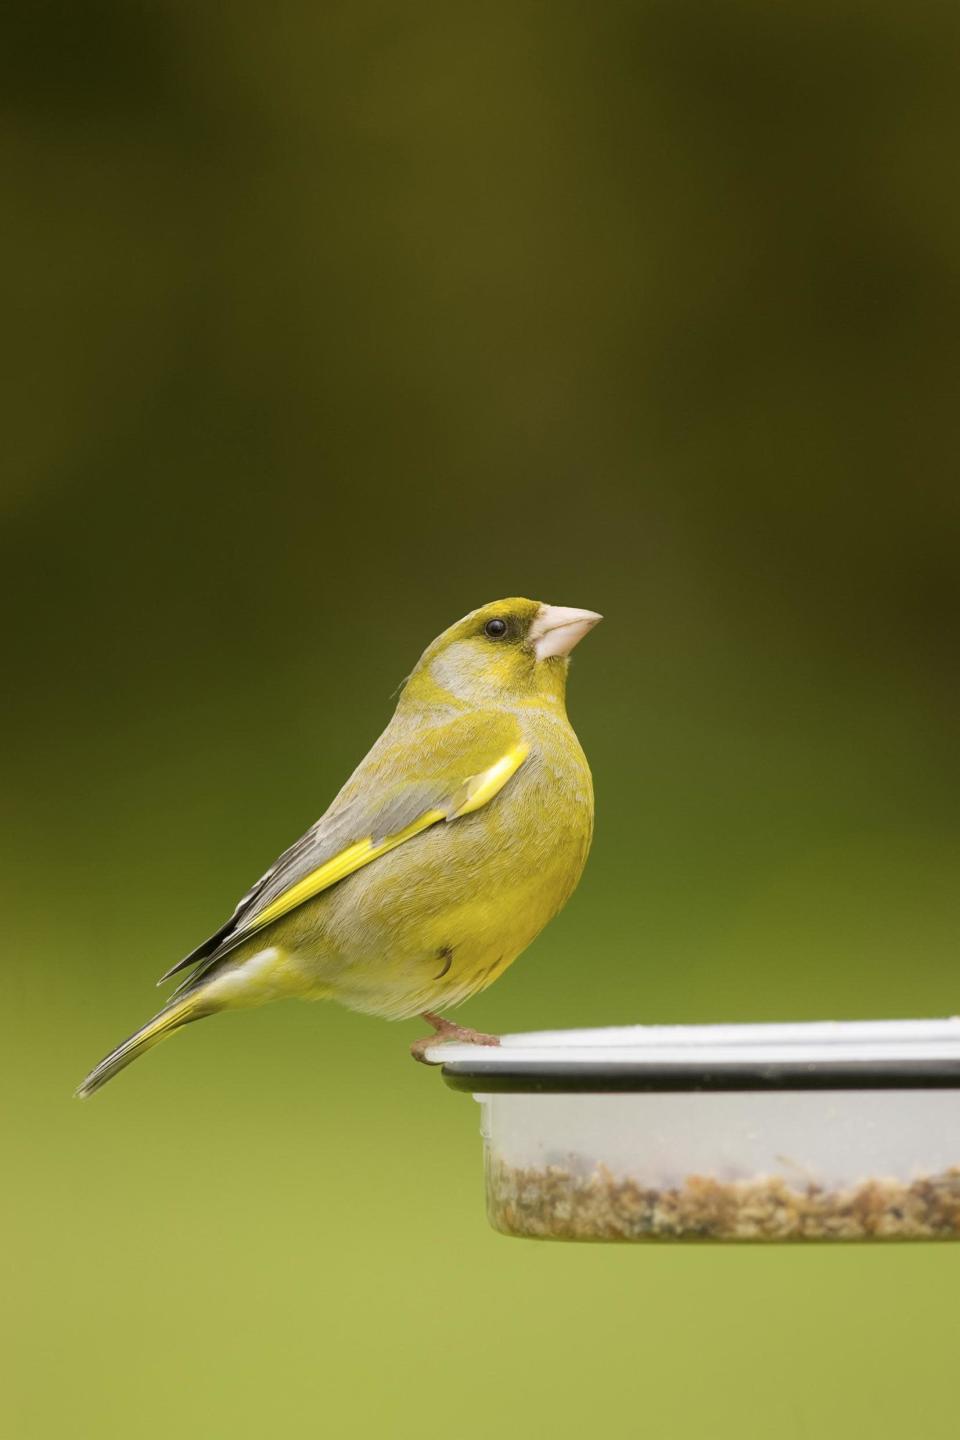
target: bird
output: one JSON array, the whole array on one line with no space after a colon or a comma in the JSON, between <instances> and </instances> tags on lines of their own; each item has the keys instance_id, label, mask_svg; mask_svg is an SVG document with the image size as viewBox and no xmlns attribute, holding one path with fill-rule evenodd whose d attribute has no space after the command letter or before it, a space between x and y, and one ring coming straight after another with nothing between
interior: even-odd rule
<instances>
[{"instance_id":1,"label":"bird","mask_svg":"<svg viewBox=\"0 0 960 1440\"><path fill-rule=\"evenodd\" d=\"M393 717L321 818L274 863L241 900L226 923L163 975L158 984L189 970L161 1010L99 1062L75 1092L85 1098L166 1036L205 1016L288 997L335 1000L353 1010L393 1020L423 1016L433 1032L410 1047L418 1060L437 1038L497 1044L497 1038L459 1026L438 1012L457 1006L495 981L565 904L581 878L593 835L594 803L591 769L566 713L565 694L570 651L603 618L596 612L512 597L483 605L452 625L428 646L401 688Z\"/></svg>"}]
</instances>

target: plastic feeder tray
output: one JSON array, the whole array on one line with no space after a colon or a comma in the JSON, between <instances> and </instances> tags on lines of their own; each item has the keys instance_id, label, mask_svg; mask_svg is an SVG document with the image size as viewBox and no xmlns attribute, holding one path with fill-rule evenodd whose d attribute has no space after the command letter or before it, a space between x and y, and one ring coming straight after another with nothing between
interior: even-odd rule
<instances>
[{"instance_id":1,"label":"plastic feeder tray","mask_svg":"<svg viewBox=\"0 0 960 1440\"><path fill-rule=\"evenodd\" d=\"M960 1017L946 1020L621 1028L507 1035L498 1048L440 1042L427 1051L453 1089L471 1091L482 1106L488 1214L493 1227L509 1235L570 1240L669 1241L892 1241L960 1238Z\"/></svg>"}]
</instances>

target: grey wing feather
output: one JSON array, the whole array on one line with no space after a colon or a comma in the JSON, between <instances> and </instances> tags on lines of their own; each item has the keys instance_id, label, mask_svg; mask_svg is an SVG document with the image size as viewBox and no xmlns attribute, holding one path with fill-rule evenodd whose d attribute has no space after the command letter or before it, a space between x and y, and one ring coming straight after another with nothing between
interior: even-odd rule
<instances>
[{"instance_id":1,"label":"grey wing feather","mask_svg":"<svg viewBox=\"0 0 960 1440\"><path fill-rule=\"evenodd\" d=\"M256 930L256 915L291 887L355 842L369 838L375 843L406 828L428 809L448 809L451 798L444 787L430 781L404 786L394 794L374 802L359 797L343 801L338 798L322 818L284 852L240 901L227 923L165 973L159 984L191 966L197 967L173 993L177 994L192 987L209 969Z\"/></svg>"}]
</instances>

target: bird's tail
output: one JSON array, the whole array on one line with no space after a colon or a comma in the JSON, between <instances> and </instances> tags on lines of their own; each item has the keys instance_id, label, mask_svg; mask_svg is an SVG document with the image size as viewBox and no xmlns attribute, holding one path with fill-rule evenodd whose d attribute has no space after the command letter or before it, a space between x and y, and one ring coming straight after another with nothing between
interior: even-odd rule
<instances>
[{"instance_id":1,"label":"bird's tail","mask_svg":"<svg viewBox=\"0 0 960 1440\"><path fill-rule=\"evenodd\" d=\"M194 992L170 1003L138 1030L107 1055L85 1078L76 1091L78 1098L86 1098L94 1093L130 1063L167 1036L188 1023L211 1013L215 1007L202 1000L200 992Z\"/></svg>"}]
</instances>

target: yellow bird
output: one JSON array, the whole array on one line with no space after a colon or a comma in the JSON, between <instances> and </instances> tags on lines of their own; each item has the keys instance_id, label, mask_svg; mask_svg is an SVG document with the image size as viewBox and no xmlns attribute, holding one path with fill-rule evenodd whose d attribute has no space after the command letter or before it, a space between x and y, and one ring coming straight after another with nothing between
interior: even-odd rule
<instances>
[{"instance_id":1,"label":"yellow bird","mask_svg":"<svg viewBox=\"0 0 960 1440\"><path fill-rule=\"evenodd\" d=\"M565 693L569 653L601 617L595 612L512 598L485 605L454 624L430 645L405 683L392 720L319 821L266 872L219 930L162 977L194 967L162 1010L97 1065L76 1092L86 1097L162 1038L195 1019L280 998L334 999L352 1009L392 1019L422 1015L440 1035L497 1043L442 1018L435 1011L457 1005L493 983L561 908L579 882L593 834L593 794L590 768L566 714ZM428 1039L412 1047L420 1059Z\"/></svg>"}]
</instances>

